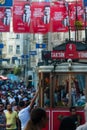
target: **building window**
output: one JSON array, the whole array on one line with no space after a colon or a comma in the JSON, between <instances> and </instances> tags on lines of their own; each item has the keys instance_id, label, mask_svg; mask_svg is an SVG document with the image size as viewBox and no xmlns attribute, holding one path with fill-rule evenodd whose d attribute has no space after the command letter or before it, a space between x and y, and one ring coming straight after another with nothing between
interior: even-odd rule
<instances>
[{"instance_id":1,"label":"building window","mask_svg":"<svg viewBox=\"0 0 87 130\"><path fill-rule=\"evenodd\" d=\"M17 45L16 48L16 54L20 54L20 45Z\"/></svg>"},{"instance_id":2,"label":"building window","mask_svg":"<svg viewBox=\"0 0 87 130\"><path fill-rule=\"evenodd\" d=\"M11 45L9 45L9 54L13 54L13 46Z\"/></svg>"},{"instance_id":3,"label":"building window","mask_svg":"<svg viewBox=\"0 0 87 130\"><path fill-rule=\"evenodd\" d=\"M20 39L20 35L18 33L16 36L16 39Z\"/></svg>"}]
</instances>

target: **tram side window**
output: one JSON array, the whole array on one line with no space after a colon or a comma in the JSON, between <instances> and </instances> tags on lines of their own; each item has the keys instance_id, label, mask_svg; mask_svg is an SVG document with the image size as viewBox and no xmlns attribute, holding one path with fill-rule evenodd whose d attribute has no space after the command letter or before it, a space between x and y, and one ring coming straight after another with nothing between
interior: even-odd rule
<instances>
[{"instance_id":1,"label":"tram side window","mask_svg":"<svg viewBox=\"0 0 87 130\"><path fill-rule=\"evenodd\" d=\"M79 74L71 75L71 79L69 79L68 74L66 75L59 75L58 78L57 84L59 85L55 87L54 94L54 106L68 106L69 104L69 102L71 102L71 106L84 106L85 102L86 102L85 93L85 75ZM69 101L70 99L69 99L70 97L68 96L72 96L71 97L71 101ZM71 90L70 88L71 86Z\"/></svg>"}]
</instances>

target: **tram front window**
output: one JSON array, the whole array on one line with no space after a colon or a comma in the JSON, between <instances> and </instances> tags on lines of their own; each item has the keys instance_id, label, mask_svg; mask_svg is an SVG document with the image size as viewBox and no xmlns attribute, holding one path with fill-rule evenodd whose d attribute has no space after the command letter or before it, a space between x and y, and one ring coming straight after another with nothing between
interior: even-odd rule
<instances>
[{"instance_id":1,"label":"tram front window","mask_svg":"<svg viewBox=\"0 0 87 130\"><path fill-rule=\"evenodd\" d=\"M50 107L51 101L51 96L53 96L53 107L62 106L82 106L80 107L84 106L84 105L86 101L85 92L85 87L86 89L85 85L86 79L85 77L87 77L83 74L54 74L52 79L51 77L50 79L50 76L48 76L48 81L47 79L48 84L45 84L44 89L44 107Z\"/></svg>"}]
</instances>

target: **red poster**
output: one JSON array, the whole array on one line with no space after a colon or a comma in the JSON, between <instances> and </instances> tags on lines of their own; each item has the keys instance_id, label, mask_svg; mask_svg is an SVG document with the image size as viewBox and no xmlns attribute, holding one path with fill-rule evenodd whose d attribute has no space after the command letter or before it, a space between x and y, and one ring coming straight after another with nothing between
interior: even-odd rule
<instances>
[{"instance_id":1,"label":"red poster","mask_svg":"<svg viewBox=\"0 0 87 130\"><path fill-rule=\"evenodd\" d=\"M36 2L32 3L32 16L33 14L32 19L32 29L33 33L42 33L43 34L49 32L50 30L51 15L50 4L49 2L45 3L47 2Z\"/></svg>"},{"instance_id":2,"label":"red poster","mask_svg":"<svg viewBox=\"0 0 87 130\"><path fill-rule=\"evenodd\" d=\"M69 3L69 10L70 20L70 24L71 30L75 30L76 29L75 24L76 26L76 21L80 22L79 23L79 25L82 25L77 29L82 30L83 29L85 16L84 13L84 9L82 5L82 2L78 1L80 2L75 2ZM78 23L77 22L77 24L78 24Z\"/></svg>"},{"instance_id":3,"label":"red poster","mask_svg":"<svg viewBox=\"0 0 87 130\"><path fill-rule=\"evenodd\" d=\"M31 29L31 7L29 3L30 2L19 2L21 3L17 2L19 3L14 3L13 12L13 28L14 32L21 33L29 33Z\"/></svg>"},{"instance_id":4,"label":"red poster","mask_svg":"<svg viewBox=\"0 0 87 130\"><path fill-rule=\"evenodd\" d=\"M57 2L56 4L54 3L55 4L51 7L52 17L52 23L51 21L52 25L51 23L52 28L52 32L64 32L68 31L69 21L68 13L65 5L64 2Z\"/></svg>"},{"instance_id":5,"label":"red poster","mask_svg":"<svg viewBox=\"0 0 87 130\"><path fill-rule=\"evenodd\" d=\"M11 8L0 7L0 32L9 32L10 31L10 27L11 15Z\"/></svg>"}]
</instances>

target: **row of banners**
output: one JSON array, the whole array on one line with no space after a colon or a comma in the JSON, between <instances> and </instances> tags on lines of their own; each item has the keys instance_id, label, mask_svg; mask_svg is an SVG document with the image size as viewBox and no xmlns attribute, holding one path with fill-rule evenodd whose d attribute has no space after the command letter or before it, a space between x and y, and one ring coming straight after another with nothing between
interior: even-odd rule
<instances>
[{"instance_id":1,"label":"row of banners","mask_svg":"<svg viewBox=\"0 0 87 130\"><path fill-rule=\"evenodd\" d=\"M75 2L68 2L70 3L62 2L55 2L51 4L52 3L46 2L32 2L32 4L29 4L29 2L15 2L13 6L11 7L0 7L0 32L8 32L10 31L10 27L11 19L12 18L13 27L13 31L16 33L42 33L42 34L50 32L69 32L67 31L71 30L75 31L77 29L81 30L85 29L85 28L87 24L87 11L84 7L81 1L77 2L79 3ZM77 24L79 26L76 28Z\"/></svg>"}]
</instances>

